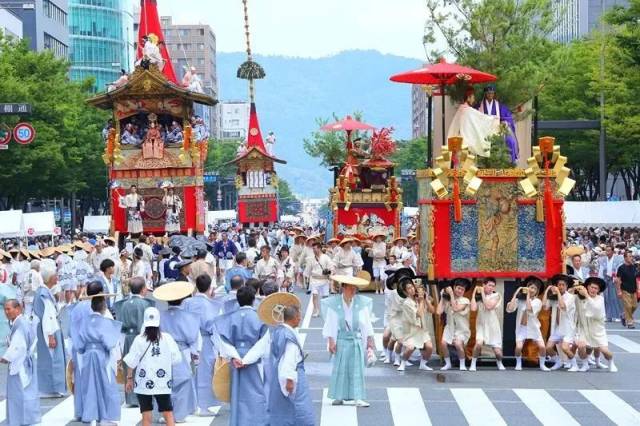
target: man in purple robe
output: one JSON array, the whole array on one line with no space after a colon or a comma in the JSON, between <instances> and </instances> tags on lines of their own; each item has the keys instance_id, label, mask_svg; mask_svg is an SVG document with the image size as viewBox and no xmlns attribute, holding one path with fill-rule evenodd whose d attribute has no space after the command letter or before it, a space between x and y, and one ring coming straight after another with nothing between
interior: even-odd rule
<instances>
[{"instance_id":1,"label":"man in purple robe","mask_svg":"<svg viewBox=\"0 0 640 426\"><path fill-rule=\"evenodd\" d=\"M500 122L506 124L508 134L505 137L505 142L510 151L512 163L515 163L519 156L518 147L518 142L515 135L515 124L511 112L507 106L500 103L496 98L496 90L494 85L489 85L484 88L484 95L483 99L477 107L477 109L485 114L499 117Z\"/></svg>"}]
</instances>

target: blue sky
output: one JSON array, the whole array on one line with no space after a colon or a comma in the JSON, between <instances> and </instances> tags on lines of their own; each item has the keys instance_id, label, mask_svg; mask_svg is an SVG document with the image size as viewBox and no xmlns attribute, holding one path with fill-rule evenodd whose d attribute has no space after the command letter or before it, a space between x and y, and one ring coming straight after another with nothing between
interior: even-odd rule
<instances>
[{"instance_id":1,"label":"blue sky","mask_svg":"<svg viewBox=\"0 0 640 426\"><path fill-rule=\"evenodd\" d=\"M424 60L425 56L424 49L421 43L426 15L426 0L249 0L249 10L253 50L260 54L311 57L324 57L347 49L374 49L381 52ZM161 15L171 15L175 24L204 23L209 24L216 34L218 52L231 52L244 50L243 8L241 0L158 0Z\"/></svg>"}]
</instances>

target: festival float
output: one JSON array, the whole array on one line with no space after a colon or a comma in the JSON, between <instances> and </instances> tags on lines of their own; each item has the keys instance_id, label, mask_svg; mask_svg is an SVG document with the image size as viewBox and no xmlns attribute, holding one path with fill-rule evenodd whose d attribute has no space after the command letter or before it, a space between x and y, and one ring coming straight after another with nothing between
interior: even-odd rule
<instances>
[{"instance_id":1,"label":"festival float","mask_svg":"<svg viewBox=\"0 0 640 426\"><path fill-rule=\"evenodd\" d=\"M417 275L430 286L432 295L437 301L440 297L439 290L451 279L458 277L471 279L491 276L497 278L497 290L502 296L504 313L500 317L503 328L503 346L505 355L512 355L515 342L515 314L507 314L504 307L528 276L534 275L544 280L564 271L563 244L565 237L565 218L562 203L576 182L568 177L571 171L566 166L567 160L552 137L541 137L528 158L526 168L479 168L479 155L466 144L463 137L450 135L445 140L443 131L442 154L433 159L432 167L417 171L419 210L419 234L420 250ZM437 86L443 94L445 85L484 83L495 81L496 77L473 69L443 62L391 77L391 81ZM475 313L471 313L472 336L467 346L468 356L475 343ZM533 344L525 347L524 354L530 359L537 359L537 350ZM438 342L444 328L440 317L433 317ZM548 333L548 312L543 311L540 315L544 333ZM492 139L492 143L508 144L502 136ZM473 285L466 296L471 297ZM509 134L503 125L503 135ZM474 115L479 113L474 106Z\"/></svg>"},{"instance_id":2,"label":"festival float","mask_svg":"<svg viewBox=\"0 0 640 426\"><path fill-rule=\"evenodd\" d=\"M105 128L105 149L103 158L107 166L110 183L111 232L132 233L127 220L128 211L135 211L143 221L140 232L164 235L167 231L167 215L174 215L173 233L201 233L205 231L206 219L203 184L203 164L207 156L208 134L201 120L194 116L194 103L213 106L216 100L198 91L197 77L188 75L178 84L165 44L158 15L156 0L141 0L141 7L136 66L132 74L121 78L108 87L107 91L88 100L89 105L113 111L112 126ZM133 206L126 204L126 197L132 185L136 186L139 197ZM166 203L167 188L172 188L174 203Z\"/></svg>"},{"instance_id":3,"label":"festival float","mask_svg":"<svg viewBox=\"0 0 640 426\"><path fill-rule=\"evenodd\" d=\"M237 166L236 179L238 221L243 227L268 226L276 224L279 220L278 179L274 168L275 163L286 164L286 161L277 158L265 145L260 128L255 101L255 80L264 78L266 74L263 68L253 60L251 51L247 1L243 0L247 59L239 68L237 72L237 77L248 81L250 104L250 113L247 140L240 148L235 159L229 163Z\"/></svg>"},{"instance_id":4,"label":"festival float","mask_svg":"<svg viewBox=\"0 0 640 426\"><path fill-rule=\"evenodd\" d=\"M402 209L402 190L398 181L394 174L394 163L387 159L395 150L395 143L392 138L393 128L383 128L378 131L372 126L347 116L344 120L322 126L323 131L344 131L346 135L346 159L336 176L334 187L330 189L330 201L333 217L333 238L353 237L360 239L368 239L377 234L386 235L388 241L400 235L400 213ZM359 137L353 140L353 134L358 131L364 132L373 131L370 140Z\"/></svg>"}]
</instances>

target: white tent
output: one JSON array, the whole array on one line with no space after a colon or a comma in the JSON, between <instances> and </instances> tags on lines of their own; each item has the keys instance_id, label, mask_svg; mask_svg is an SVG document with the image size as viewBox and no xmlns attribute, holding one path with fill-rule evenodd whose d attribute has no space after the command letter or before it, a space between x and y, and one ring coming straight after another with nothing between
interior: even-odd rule
<instances>
[{"instance_id":1,"label":"white tent","mask_svg":"<svg viewBox=\"0 0 640 426\"><path fill-rule=\"evenodd\" d=\"M215 224L220 221L227 221L236 219L236 210L221 210L217 211L207 211L207 224Z\"/></svg>"},{"instance_id":2,"label":"white tent","mask_svg":"<svg viewBox=\"0 0 640 426\"><path fill-rule=\"evenodd\" d=\"M108 234L110 229L111 215L104 215L102 216L85 216L83 223L83 232L88 233L104 234Z\"/></svg>"},{"instance_id":3,"label":"white tent","mask_svg":"<svg viewBox=\"0 0 640 426\"><path fill-rule=\"evenodd\" d=\"M404 207L402 212L403 216L408 217L415 217L418 213L418 207Z\"/></svg>"},{"instance_id":4,"label":"white tent","mask_svg":"<svg viewBox=\"0 0 640 426\"><path fill-rule=\"evenodd\" d=\"M640 202L636 201L613 201L609 202L565 202L564 206L564 210L566 218L566 225L569 227L584 226L595 226L605 227L624 226L640 226Z\"/></svg>"},{"instance_id":5,"label":"white tent","mask_svg":"<svg viewBox=\"0 0 640 426\"><path fill-rule=\"evenodd\" d=\"M42 236L46 235L49 236L54 235L54 232L56 225L53 212L49 211L47 212L25 213L23 215L23 236L33 237L34 236Z\"/></svg>"},{"instance_id":6,"label":"white tent","mask_svg":"<svg viewBox=\"0 0 640 426\"><path fill-rule=\"evenodd\" d=\"M21 210L10 210L6 211L0 211L0 238L14 238L21 237L23 233L24 226L23 225L23 214Z\"/></svg>"}]
</instances>

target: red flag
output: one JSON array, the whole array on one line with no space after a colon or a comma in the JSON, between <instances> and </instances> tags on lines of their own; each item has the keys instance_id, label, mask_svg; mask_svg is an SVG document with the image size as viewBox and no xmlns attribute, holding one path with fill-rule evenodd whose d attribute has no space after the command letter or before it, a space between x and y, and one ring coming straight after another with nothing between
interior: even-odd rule
<instances>
[{"instance_id":1,"label":"red flag","mask_svg":"<svg viewBox=\"0 0 640 426\"><path fill-rule=\"evenodd\" d=\"M265 148L259 125L255 103L251 103L250 111L249 128L247 143L247 150L253 147L257 147L260 151L266 154L267 152Z\"/></svg>"},{"instance_id":2,"label":"red flag","mask_svg":"<svg viewBox=\"0 0 640 426\"><path fill-rule=\"evenodd\" d=\"M138 60L142 57L143 37L154 33L158 38L158 43L161 54L165 62L164 67L162 72L170 82L177 84L177 80L167 48L164 42L164 38L157 9L157 0L140 0L141 6L138 39L137 52L136 56Z\"/></svg>"}]
</instances>

